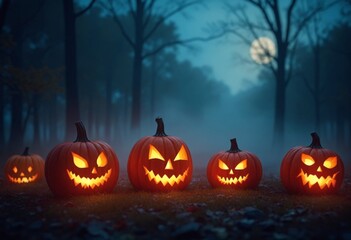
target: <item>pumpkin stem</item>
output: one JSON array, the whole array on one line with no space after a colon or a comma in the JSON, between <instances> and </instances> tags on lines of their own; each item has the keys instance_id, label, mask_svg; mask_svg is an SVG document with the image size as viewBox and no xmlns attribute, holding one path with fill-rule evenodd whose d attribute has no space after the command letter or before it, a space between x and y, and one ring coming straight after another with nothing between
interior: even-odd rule
<instances>
[{"instance_id":1,"label":"pumpkin stem","mask_svg":"<svg viewBox=\"0 0 351 240\"><path fill-rule=\"evenodd\" d=\"M242 151L238 148L238 146L236 138L234 138L230 140L231 144L231 146L229 150L226 152L235 153Z\"/></svg>"},{"instance_id":2,"label":"pumpkin stem","mask_svg":"<svg viewBox=\"0 0 351 240\"><path fill-rule=\"evenodd\" d=\"M320 139L317 133L316 132L312 132L314 133L311 133L312 138L312 142L309 146L309 147L314 148L322 148L320 141Z\"/></svg>"},{"instance_id":3,"label":"pumpkin stem","mask_svg":"<svg viewBox=\"0 0 351 240\"><path fill-rule=\"evenodd\" d=\"M29 154L29 147L25 147L24 152L23 151L22 156L28 156Z\"/></svg>"},{"instance_id":4,"label":"pumpkin stem","mask_svg":"<svg viewBox=\"0 0 351 240\"><path fill-rule=\"evenodd\" d=\"M90 142L90 141L87 136L86 130L82 122L83 121L79 121L75 123L75 124L77 131L77 137L75 141L73 142Z\"/></svg>"},{"instance_id":5,"label":"pumpkin stem","mask_svg":"<svg viewBox=\"0 0 351 240\"><path fill-rule=\"evenodd\" d=\"M163 137L163 136L167 136L164 130L164 126L163 119L159 117L155 119L155 120L157 124L157 128L156 132L154 136Z\"/></svg>"}]
</instances>

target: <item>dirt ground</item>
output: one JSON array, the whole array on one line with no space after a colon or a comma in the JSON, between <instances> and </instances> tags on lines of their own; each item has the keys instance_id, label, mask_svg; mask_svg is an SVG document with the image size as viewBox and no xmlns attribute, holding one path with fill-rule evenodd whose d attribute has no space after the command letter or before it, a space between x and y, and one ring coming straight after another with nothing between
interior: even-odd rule
<instances>
[{"instance_id":1,"label":"dirt ground","mask_svg":"<svg viewBox=\"0 0 351 240\"><path fill-rule=\"evenodd\" d=\"M210 188L203 170L199 170L194 173L192 182L186 190L181 192L158 193L142 192L135 191L130 184L126 173L122 173L113 193L90 196L82 196L60 199L53 196L45 182L24 186L13 185L2 179L0 185L0 233L1 239L141 239L319 239L351 239L351 184L350 177L346 178L342 188L337 195L327 196L307 196L289 195L283 189L277 176L264 176L257 190L240 190L216 189Z\"/></svg>"}]
</instances>

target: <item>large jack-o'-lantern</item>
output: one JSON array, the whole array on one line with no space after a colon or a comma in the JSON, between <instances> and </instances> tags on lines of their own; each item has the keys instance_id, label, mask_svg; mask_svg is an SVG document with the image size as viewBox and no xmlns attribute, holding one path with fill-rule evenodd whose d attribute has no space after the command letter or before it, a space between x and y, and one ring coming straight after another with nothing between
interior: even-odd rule
<instances>
[{"instance_id":1,"label":"large jack-o'-lantern","mask_svg":"<svg viewBox=\"0 0 351 240\"><path fill-rule=\"evenodd\" d=\"M130 153L128 161L128 174L130 181L135 188L139 190L156 191L161 191L180 190L186 188L191 181L193 168L191 154L185 142L178 138L173 136L167 136L164 131L164 126L162 118L156 118L157 130L155 135L142 138L134 145Z\"/></svg>"},{"instance_id":2,"label":"large jack-o'-lantern","mask_svg":"<svg viewBox=\"0 0 351 240\"><path fill-rule=\"evenodd\" d=\"M9 158L6 163L4 168L5 172L5 176L6 176L9 182L17 184L25 184L40 181L44 174L44 160L39 155L35 154L29 154L29 149L30 148L26 147L22 155L15 155Z\"/></svg>"},{"instance_id":3,"label":"large jack-o'-lantern","mask_svg":"<svg viewBox=\"0 0 351 240\"><path fill-rule=\"evenodd\" d=\"M312 142L309 146L303 147L301 146L290 149L284 157L281 165L280 174L281 180L284 186L289 192L294 193L326 194L333 193L339 189L342 183L344 175L344 168L343 163L339 155L333 151L328 149L322 148L319 137L316 133L312 133Z\"/></svg>"},{"instance_id":4,"label":"large jack-o'-lantern","mask_svg":"<svg viewBox=\"0 0 351 240\"><path fill-rule=\"evenodd\" d=\"M211 157L208 163L207 170L207 176L208 180L212 187L241 188L239 189L252 188L257 187L261 179L262 175L262 168L261 163L257 156L247 151L243 151L238 148L237 142L235 138L231 140L231 147L228 151L224 151L217 153Z\"/></svg>"},{"instance_id":5,"label":"large jack-o'-lantern","mask_svg":"<svg viewBox=\"0 0 351 240\"><path fill-rule=\"evenodd\" d=\"M107 143L100 141L91 141L87 138L86 131L82 122L76 122L77 134L77 139L73 142L68 142L58 145L51 150L47 157L45 165L45 176L49 187L54 194L58 196L76 195L83 194L89 194L101 192L111 192L114 188L118 179L119 169L119 164L118 159L114 151Z\"/></svg>"}]
</instances>

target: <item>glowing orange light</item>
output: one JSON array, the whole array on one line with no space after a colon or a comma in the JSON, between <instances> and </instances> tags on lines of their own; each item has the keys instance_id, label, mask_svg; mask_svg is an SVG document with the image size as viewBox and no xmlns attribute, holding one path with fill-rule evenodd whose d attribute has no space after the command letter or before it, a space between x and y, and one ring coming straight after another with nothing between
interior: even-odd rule
<instances>
[{"instance_id":1,"label":"glowing orange light","mask_svg":"<svg viewBox=\"0 0 351 240\"><path fill-rule=\"evenodd\" d=\"M160 176L158 173L156 176L152 169L150 172L144 165L145 175L147 175L150 182L153 181L157 184L161 182L163 186L166 186L168 184L172 186L175 184L179 184L180 182L184 182L189 171L189 168L187 168L183 174L179 174L178 176L173 175L170 177L169 177L166 175Z\"/></svg>"}]
</instances>

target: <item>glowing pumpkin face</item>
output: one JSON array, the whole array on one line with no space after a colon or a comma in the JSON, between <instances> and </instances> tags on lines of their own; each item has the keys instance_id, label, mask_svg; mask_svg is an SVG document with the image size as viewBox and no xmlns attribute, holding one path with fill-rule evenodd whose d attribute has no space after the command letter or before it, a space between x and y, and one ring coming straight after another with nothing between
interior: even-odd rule
<instances>
[{"instance_id":1,"label":"glowing pumpkin face","mask_svg":"<svg viewBox=\"0 0 351 240\"><path fill-rule=\"evenodd\" d=\"M118 178L119 170L119 165L117 157L115 153L107 143L99 141L92 141L88 140L84 126L81 122L76 122L77 132L77 140L74 142L61 144L52 149L47 157L45 167L45 176L50 189L55 195L60 196L87 194L102 192L111 192L115 186Z\"/></svg>"},{"instance_id":2,"label":"glowing pumpkin face","mask_svg":"<svg viewBox=\"0 0 351 240\"><path fill-rule=\"evenodd\" d=\"M44 173L44 160L40 156L35 154L33 155L28 155L29 148L27 147L22 155L15 155L8 159L5 166L5 174L9 182L19 184L25 184L35 182L39 180L43 177Z\"/></svg>"},{"instance_id":3,"label":"glowing pumpkin face","mask_svg":"<svg viewBox=\"0 0 351 240\"><path fill-rule=\"evenodd\" d=\"M253 154L249 152L240 150L237 145L236 139L231 139L231 149L225 152L220 152L214 155L210 160L207 167L207 174L208 180L212 187L244 188L252 188L256 187L259 183L262 176L262 167L259 159Z\"/></svg>"},{"instance_id":4,"label":"glowing pumpkin face","mask_svg":"<svg viewBox=\"0 0 351 240\"><path fill-rule=\"evenodd\" d=\"M142 138L136 143L131 151L128 161L128 175L131 182L135 188L140 190L159 191L180 190L185 188L190 183L192 175L192 161L189 149L185 143L180 139L175 137L167 136L164 132L163 122L161 118L156 119L158 124L157 133L153 136Z\"/></svg>"},{"instance_id":5,"label":"glowing pumpkin face","mask_svg":"<svg viewBox=\"0 0 351 240\"><path fill-rule=\"evenodd\" d=\"M101 152L98 156L95 162L90 162L90 166L88 160L76 153L71 152L74 165L71 169L67 169L67 174L69 178L73 181L75 186L78 186L85 189L93 189L97 187L103 186L108 181L111 176L112 168L106 168L108 161L106 156L104 152Z\"/></svg>"},{"instance_id":6,"label":"glowing pumpkin face","mask_svg":"<svg viewBox=\"0 0 351 240\"><path fill-rule=\"evenodd\" d=\"M296 147L288 151L282 162L280 176L283 184L289 192L298 193L313 193L317 194L322 193L332 193L338 190L343 180L344 172L344 167L341 159L335 152L321 147L319 138L316 133L312 133L312 142L310 146L304 147Z\"/></svg>"}]
</instances>

